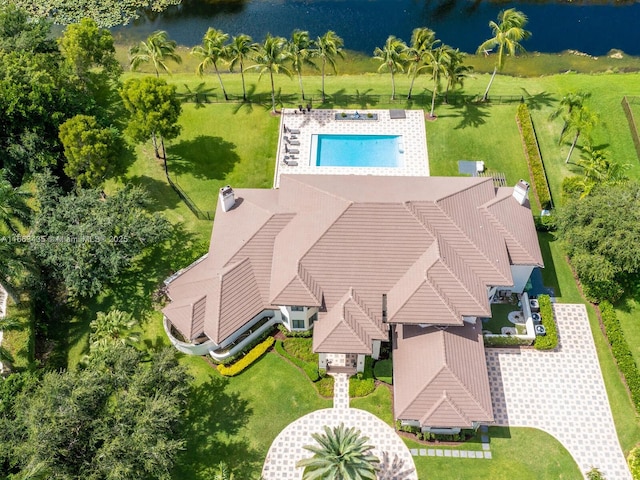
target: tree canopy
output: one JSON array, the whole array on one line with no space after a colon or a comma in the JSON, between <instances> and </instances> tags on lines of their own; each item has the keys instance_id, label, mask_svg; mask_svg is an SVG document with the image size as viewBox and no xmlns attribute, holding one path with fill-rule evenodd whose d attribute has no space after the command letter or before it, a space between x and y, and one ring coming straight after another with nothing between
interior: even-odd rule
<instances>
[{"instance_id":1,"label":"tree canopy","mask_svg":"<svg viewBox=\"0 0 640 480\"><path fill-rule=\"evenodd\" d=\"M148 196L142 188L128 186L104 199L98 190L82 189L66 195L61 194L56 188L49 185L40 187L39 196L40 208L36 217L33 235L36 240L30 244L43 265L52 268L56 277L63 281L70 295L76 297L84 297L97 294L107 285L117 280L133 259L147 248L165 240L169 233L169 224L161 215L149 213L146 208L149 204Z\"/></svg>"},{"instance_id":2,"label":"tree canopy","mask_svg":"<svg viewBox=\"0 0 640 480\"><path fill-rule=\"evenodd\" d=\"M558 232L588 297L596 301L608 300L615 301L626 289L634 288L640 271L640 253L636 247L640 241L640 184L630 181L621 183L599 185L592 189L589 195L581 199L570 199L558 212Z\"/></svg>"}]
</instances>

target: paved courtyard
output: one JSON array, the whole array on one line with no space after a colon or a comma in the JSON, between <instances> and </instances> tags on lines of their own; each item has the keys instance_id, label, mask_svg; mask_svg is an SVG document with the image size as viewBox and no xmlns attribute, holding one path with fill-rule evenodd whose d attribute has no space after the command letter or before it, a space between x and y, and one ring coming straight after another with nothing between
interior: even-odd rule
<instances>
[{"instance_id":1,"label":"paved courtyard","mask_svg":"<svg viewBox=\"0 0 640 480\"><path fill-rule=\"evenodd\" d=\"M553 352L541 352L530 349L486 349L486 353L495 419L498 425L535 427L550 433L567 448L583 473L596 466L608 480L631 480L629 471L618 440L590 328L585 306L580 304L553 304L554 312L557 322L561 346Z\"/></svg>"},{"instance_id":2,"label":"paved courtyard","mask_svg":"<svg viewBox=\"0 0 640 480\"><path fill-rule=\"evenodd\" d=\"M365 411L349 407L348 386L348 376L344 374L335 374L334 408L315 411L289 424L278 436L271 445L264 464L262 473L264 480L299 480L302 476L302 469L294 467L299 459L312 456L310 452L303 449L304 445L316 444L310 433L322 432L325 425L333 427L343 423L348 427L354 426L361 430L362 434L370 438L369 443L374 446L373 452L381 461L381 468L378 476L379 480L418 480L411 452L391 427L375 416Z\"/></svg>"}]
</instances>

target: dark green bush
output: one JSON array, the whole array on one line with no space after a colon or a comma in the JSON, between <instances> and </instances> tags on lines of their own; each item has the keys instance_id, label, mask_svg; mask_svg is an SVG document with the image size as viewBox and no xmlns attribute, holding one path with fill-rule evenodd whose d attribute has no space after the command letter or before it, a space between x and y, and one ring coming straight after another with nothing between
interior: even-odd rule
<instances>
[{"instance_id":1,"label":"dark green bush","mask_svg":"<svg viewBox=\"0 0 640 480\"><path fill-rule=\"evenodd\" d=\"M285 349L282 340L277 340L275 346L277 354L278 353L282 356L290 361L295 365L304 371L312 382L316 382L320 378L317 364L312 363L303 361L288 353Z\"/></svg>"},{"instance_id":2,"label":"dark green bush","mask_svg":"<svg viewBox=\"0 0 640 480\"><path fill-rule=\"evenodd\" d=\"M374 367L374 374L375 378L383 382L388 384L392 384L392 359L387 359L385 360L379 360L375 362Z\"/></svg>"},{"instance_id":3,"label":"dark green bush","mask_svg":"<svg viewBox=\"0 0 640 480\"><path fill-rule=\"evenodd\" d=\"M277 329L287 337L295 338L299 337L300 338L308 338L312 337L313 331L312 329L303 331L289 331L283 324L278 324Z\"/></svg>"},{"instance_id":4,"label":"dark green bush","mask_svg":"<svg viewBox=\"0 0 640 480\"><path fill-rule=\"evenodd\" d=\"M614 308L609 302L605 301L600 304L602 320L608 340L620 371L624 377L630 392L636 411L640 412L640 373L633 357Z\"/></svg>"},{"instance_id":5,"label":"dark green bush","mask_svg":"<svg viewBox=\"0 0 640 480\"><path fill-rule=\"evenodd\" d=\"M538 298L540 309L540 315L542 320L542 324L545 328L546 332L546 336L537 336L534 343L534 347L538 350L550 350L556 348L558 344L558 340L557 329L550 298L548 295L540 295Z\"/></svg>"},{"instance_id":6,"label":"dark green bush","mask_svg":"<svg viewBox=\"0 0 640 480\"><path fill-rule=\"evenodd\" d=\"M531 118L526 104L522 103L518 107L516 118L521 133L522 139L526 154L529 167L533 177L534 189L540 205L542 209L551 209L551 196L535 132Z\"/></svg>"},{"instance_id":7,"label":"dark green bush","mask_svg":"<svg viewBox=\"0 0 640 480\"><path fill-rule=\"evenodd\" d=\"M499 347L503 346L507 347L510 346L531 345L531 340L515 337L517 336L483 336L484 345L490 347Z\"/></svg>"}]
</instances>

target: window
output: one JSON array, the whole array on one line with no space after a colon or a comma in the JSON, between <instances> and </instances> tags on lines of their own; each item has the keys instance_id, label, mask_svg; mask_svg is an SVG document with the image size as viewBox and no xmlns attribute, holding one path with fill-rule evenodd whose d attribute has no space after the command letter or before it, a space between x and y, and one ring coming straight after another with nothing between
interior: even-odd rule
<instances>
[{"instance_id":1,"label":"window","mask_svg":"<svg viewBox=\"0 0 640 480\"><path fill-rule=\"evenodd\" d=\"M310 326L314 324L317 320L318 316L318 314L316 311L309 319L309 324Z\"/></svg>"},{"instance_id":2,"label":"window","mask_svg":"<svg viewBox=\"0 0 640 480\"><path fill-rule=\"evenodd\" d=\"M303 329L305 328L305 324L304 320L292 320L292 328L297 329Z\"/></svg>"},{"instance_id":3,"label":"window","mask_svg":"<svg viewBox=\"0 0 640 480\"><path fill-rule=\"evenodd\" d=\"M291 311L296 312L300 312L304 311L304 307L300 306L292 306L291 309Z\"/></svg>"}]
</instances>

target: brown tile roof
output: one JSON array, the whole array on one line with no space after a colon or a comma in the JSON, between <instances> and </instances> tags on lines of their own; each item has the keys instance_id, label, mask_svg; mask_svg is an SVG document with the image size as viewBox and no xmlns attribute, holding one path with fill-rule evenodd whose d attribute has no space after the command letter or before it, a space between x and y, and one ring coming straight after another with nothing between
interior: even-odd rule
<instances>
[{"instance_id":1,"label":"brown tile roof","mask_svg":"<svg viewBox=\"0 0 640 480\"><path fill-rule=\"evenodd\" d=\"M399 325L395 327L393 351L394 373L394 412L396 418L406 420L419 420L422 426L467 428L472 426L472 422L493 422L493 415L483 343L480 325L475 325L466 323L461 327L450 327L446 328Z\"/></svg>"},{"instance_id":2,"label":"brown tile roof","mask_svg":"<svg viewBox=\"0 0 640 480\"><path fill-rule=\"evenodd\" d=\"M314 175L282 175L279 190L236 189L236 206L226 213L218 206L208 258L175 280L168 288L173 303L164 312L184 335L205 332L213 341L220 342L261 310L277 305L324 306L315 329L327 319L327 327L345 316L342 302L351 291L358 293L358 305L366 305L367 314L361 317L355 312L349 317L376 324L381 322L382 294L388 294L389 322L460 325L462 316L489 315L487 286L512 284L509 257L516 263L541 264L535 231L531 239L526 239L533 227L530 211L500 190L498 198L490 178L389 177ZM203 326L190 330L178 308L195 295L207 295ZM318 345L329 345L333 335L321 340Z\"/></svg>"}]
</instances>

